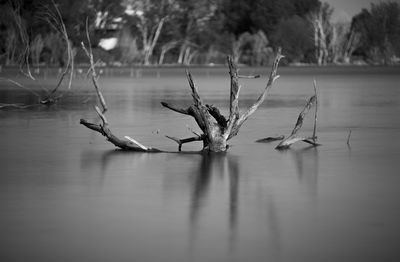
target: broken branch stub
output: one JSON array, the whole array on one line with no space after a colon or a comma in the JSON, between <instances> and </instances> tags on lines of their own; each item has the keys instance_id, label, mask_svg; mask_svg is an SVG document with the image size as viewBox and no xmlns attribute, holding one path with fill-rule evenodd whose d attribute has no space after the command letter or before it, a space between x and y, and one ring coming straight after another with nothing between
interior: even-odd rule
<instances>
[{"instance_id":1,"label":"broken branch stub","mask_svg":"<svg viewBox=\"0 0 400 262\"><path fill-rule=\"evenodd\" d=\"M229 55L227 59L231 81L230 84L230 98L229 115L227 118L221 114L219 109L212 105L204 104L200 96L189 71L186 71L189 84L191 90L194 103L186 109L182 108L178 108L165 102L160 103L165 107L179 113L189 115L193 117L203 133L200 137L195 140L180 139L168 137L177 142L180 150L182 145L182 141L189 142L203 140L203 150L215 152L225 152L228 148L227 141L237 134L241 126L257 109L265 99L267 92L278 78L277 69L280 61L283 57L281 54L281 49L279 49L276 55L268 81L264 90L254 104L246 110L244 114L240 115L239 108L239 95L241 87L239 83L239 78L247 78L244 76L239 76L237 66ZM256 78L254 77L246 77L249 78Z\"/></svg>"}]
</instances>

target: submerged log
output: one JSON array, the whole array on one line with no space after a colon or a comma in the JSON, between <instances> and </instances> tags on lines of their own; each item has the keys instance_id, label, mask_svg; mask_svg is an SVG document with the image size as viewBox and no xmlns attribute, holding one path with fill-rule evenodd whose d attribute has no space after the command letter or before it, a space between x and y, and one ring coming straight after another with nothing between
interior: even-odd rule
<instances>
[{"instance_id":1,"label":"submerged log","mask_svg":"<svg viewBox=\"0 0 400 262\"><path fill-rule=\"evenodd\" d=\"M197 137L186 139L180 139L168 137L178 143L178 149L181 150L182 144L194 141L203 141L203 151L220 152L224 152L229 148L227 141L238 134L240 128L245 121L254 113L264 100L268 91L279 77L277 74L277 69L280 61L283 57L279 48L274 61L267 84L264 90L254 104L250 107L241 115L239 111L239 95L241 87L239 83L239 78L255 78L259 76L240 76L236 65L231 57L227 58L229 68L230 80L231 78L229 115L227 118L221 114L219 109L214 106L205 104L202 100L194 83L191 73L187 70L186 73L193 99L193 104L187 108L179 108L164 102L160 102L163 106L178 113L192 116L203 133Z\"/></svg>"}]
</instances>

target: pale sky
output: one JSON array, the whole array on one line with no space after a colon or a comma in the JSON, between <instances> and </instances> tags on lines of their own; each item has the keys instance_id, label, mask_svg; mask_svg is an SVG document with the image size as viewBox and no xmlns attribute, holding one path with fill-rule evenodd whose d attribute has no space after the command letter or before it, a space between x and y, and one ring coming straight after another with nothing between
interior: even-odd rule
<instances>
[{"instance_id":1,"label":"pale sky","mask_svg":"<svg viewBox=\"0 0 400 262\"><path fill-rule=\"evenodd\" d=\"M351 20L352 16L359 13L363 8L369 9L371 3L388 2L389 0L381 1L383 0L321 0L321 2L326 2L335 9L334 18L336 20ZM396 2L400 4L400 0L390 0L395 2Z\"/></svg>"}]
</instances>

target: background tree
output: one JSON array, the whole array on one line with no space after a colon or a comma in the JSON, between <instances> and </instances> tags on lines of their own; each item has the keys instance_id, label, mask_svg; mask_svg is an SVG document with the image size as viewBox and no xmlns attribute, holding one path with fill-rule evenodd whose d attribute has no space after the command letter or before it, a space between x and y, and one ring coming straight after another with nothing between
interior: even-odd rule
<instances>
[{"instance_id":1,"label":"background tree","mask_svg":"<svg viewBox=\"0 0 400 262\"><path fill-rule=\"evenodd\" d=\"M279 24L276 31L274 35L274 43L277 45L282 46L283 50L285 50L285 56L289 62L313 62L314 52L315 47L313 40L313 31L311 27L309 22L305 19L298 16L294 16L286 20L282 20Z\"/></svg>"},{"instance_id":2,"label":"background tree","mask_svg":"<svg viewBox=\"0 0 400 262\"><path fill-rule=\"evenodd\" d=\"M140 0L134 1L132 0L128 3L131 14L128 18L128 24L134 33L138 34L139 40L141 44L139 47L142 50L143 60L144 65L150 65L153 54L155 48L166 21L169 17L171 10L174 6L174 0L168 0L157 1L153 0Z\"/></svg>"},{"instance_id":3,"label":"background tree","mask_svg":"<svg viewBox=\"0 0 400 262\"><path fill-rule=\"evenodd\" d=\"M378 4L371 4L370 10L365 9L353 18L352 25L355 31L360 34L361 41L361 46L355 51L364 57L368 61L372 63L382 63L386 64L391 62L395 57L400 55L400 7L397 2L389 1L387 2L382 2Z\"/></svg>"}]
</instances>

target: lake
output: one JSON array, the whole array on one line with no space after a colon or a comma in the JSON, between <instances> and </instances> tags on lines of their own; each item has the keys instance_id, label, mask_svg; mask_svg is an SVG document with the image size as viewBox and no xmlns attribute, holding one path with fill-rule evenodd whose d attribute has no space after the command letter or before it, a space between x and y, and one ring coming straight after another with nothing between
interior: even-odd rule
<instances>
[{"instance_id":1,"label":"lake","mask_svg":"<svg viewBox=\"0 0 400 262\"><path fill-rule=\"evenodd\" d=\"M228 153L213 155L165 153L150 154L117 150L99 134L79 124L80 118L98 122L95 110L96 98L91 82L83 75L77 76L70 91L66 92L57 105L48 108L43 106L0 111L0 261L208 261L333 261L400 261L400 117L400 67L329 67L324 68L279 68L280 78L261 107L242 127L238 135L232 139ZM128 135L146 145L169 151L177 151L177 144L164 137L168 135L182 138L193 136L192 131L200 131L193 119L162 107L160 101L182 106L191 105L191 95L183 69L165 68L161 69L133 69L129 72L105 72L99 81L110 110L106 114L113 133L122 137ZM313 78L317 81L319 100L317 134L321 146L313 148L302 142L294 144L290 150L278 151L274 149L277 143L255 143L257 139L275 135L289 135L301 110L313 92ZM218 107L227 115L229 100L229 76L225 68L191 68L194 80L204 101ZM239 107L243 110L252 104L264 88L270 68L244 68L242 74L262 74L260 79L241 79L242 89ZM37 99L31 93L0 80L0 103L35 103ZM39 92L56 84L56 78L41 74L35 82L20 78L13 78ZM300 134L311 135L313 128L313 110L310 110ZM201 142L183 145L183 151L201 150ZM11 77L4 72L0 76Z\"/></svg>"}]
</instances>

